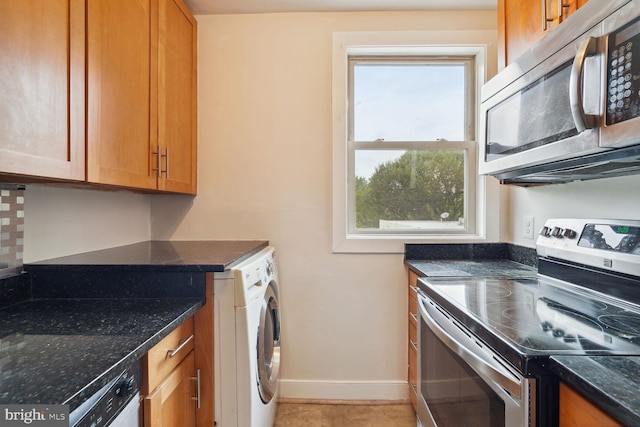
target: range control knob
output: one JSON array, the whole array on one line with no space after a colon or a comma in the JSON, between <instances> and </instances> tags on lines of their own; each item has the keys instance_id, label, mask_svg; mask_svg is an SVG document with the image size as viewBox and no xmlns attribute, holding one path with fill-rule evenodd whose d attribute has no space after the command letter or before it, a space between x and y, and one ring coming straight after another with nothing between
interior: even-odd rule
<instances>
[{"instance_id":1,"label":"range control knob","mask_svg":"<svg viewBox=\"0 0 640 427\"><path fill-rule=\"evenodd\" d=\"M551 232L551 235L556 238L562 238L563 236L563 232L562 228L558 227L554 227Z\"/></svg>"},{"instance_id":2,"label":"range control knob","mask_svg":"<svg viewBox=\"0 0 640 427\"><path fill-rule=\"evenodd\" d=\"M569 229L565 229L563 233L563 236L569 239L574 239L577 235L576 231Z\"/></svg>"},{"instance_id":3,"label":"range control knob","mask_svg":"<svg viewBox=\"0 0 640 427\"><path fill-rule=\"evenodd\" d=\"M551 232L551 230L549 227L545 226L540 230L539 234L544 237L549 237Z\"/></svg>"},{"instance_id":4,"label":"range control knob","mask_svg":"<svg viewBox=\"0 0 640 427\"><path fill-rule=\"evenodd\" d=\"M117 384L115 390L115 394L120 397L126 397L132 395L134 390L135 381L135 377L123 377Z\"/></svg>"}]
</instances>

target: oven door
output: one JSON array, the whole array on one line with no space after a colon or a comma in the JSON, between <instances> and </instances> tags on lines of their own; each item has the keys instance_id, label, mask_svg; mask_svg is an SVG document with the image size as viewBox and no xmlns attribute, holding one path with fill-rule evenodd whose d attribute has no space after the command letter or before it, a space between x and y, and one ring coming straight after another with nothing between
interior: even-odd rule
<instances>
[{"instance_id":1,"label":"oven door","mask_svg":"<svg viewBox=\"0 0 640 427\"><path fill-rule=\"evenodd\" d=\"M419 332L419 376L418 417L422 426L437 426L441 427L470 425L492 427L504 426L509 427L535 426L535 380L524 378L445 311L423 293L419 292L418 304L420 313Z\"/></svg>"}]
</instances>

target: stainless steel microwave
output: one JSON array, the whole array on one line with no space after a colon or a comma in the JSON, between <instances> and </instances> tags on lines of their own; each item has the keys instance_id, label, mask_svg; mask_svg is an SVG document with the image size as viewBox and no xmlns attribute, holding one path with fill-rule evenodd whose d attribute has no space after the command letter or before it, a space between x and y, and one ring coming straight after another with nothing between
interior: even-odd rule
<instances>
[{"instance_id":1,"label":"stainless steel microwave","mask_svg":"<svg viewBox=\"0 0 640 427\"><path fill-rule=\"evenodd\" d=\"M495 176L505 183L535 184L556 183L633 174L640 174L640 0L591 0L563 23L483 86L481 94L480 147L479 173Z\"/></svg>"}]
</instances>

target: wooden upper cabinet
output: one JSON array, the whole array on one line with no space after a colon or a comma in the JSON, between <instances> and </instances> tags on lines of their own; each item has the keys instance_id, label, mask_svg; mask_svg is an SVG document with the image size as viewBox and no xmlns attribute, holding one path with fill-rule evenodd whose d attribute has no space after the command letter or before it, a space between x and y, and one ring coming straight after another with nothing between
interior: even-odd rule
<instances>
[{"instance_id":1,"label":"wooden upper cabinet","mask_svg":"<svg viewBox=\"0 0 640 427\"><path fill-rule=\"evenodd\" d=\"M161 167L164 172L160 174L158 188L162 190L194 194L196 193L197 139L196 135L197 67L196 45L197 37L197 22L181 0L160 0L159 9L158 70L158 143L161 153Z\"/></svg>"},{"instance_id":2,"label":"wooden upper cabinet","mask_svg":"<svg viewBox=\"0 0 640 427\"><path fill-rule=\"evenodd\" d=\"M87 7L87 166L87 180L91 182L147 189L156 189L156 177L151 169L151 147L155 145L151 132L155 119L151 101L152 68L157 61L151 49L154 34L151 19L154 0L87 0Z\"/></svg>"},{"instance_id":3,"label":"wooden upper cabinet","mask_svg":"<svg viewBox=\"0 0 640 427\"><path fill-rule=\"evenodd\" d=\"M585 3L589 0L498 0L498 30L499 44L498 54L499 68L501 69L516 59L532 45L551 31Z\"/></svg>"},{"instance_id":4,"label":"wooden upper cabinet","mask_svg":"<svg viewBox=\"0 0 640 427\"><path fill-rule=\"evenodd\" d=\"M196 194L196 21L181 0L88 0L87 27L88 82L87 99L87 178L88 182L144 189Z\"/></svg>"},{"instance_id":5,"label":"wooden upper cabinet","mask_svg":"<svg viewBox=\"0 0 640 427\"><path fill-rule=\"evenodd\" d=\"M77 180L85 180L84 97L85 58L84 53L84 0L0 0L0 172L5 173Z\"/></svg>"}]
</instances>

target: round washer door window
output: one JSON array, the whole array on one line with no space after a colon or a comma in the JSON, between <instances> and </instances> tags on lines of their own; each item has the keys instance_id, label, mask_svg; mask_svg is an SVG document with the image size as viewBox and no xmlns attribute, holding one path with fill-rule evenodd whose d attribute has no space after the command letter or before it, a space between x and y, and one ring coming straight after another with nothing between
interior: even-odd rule
<instances>
[{"instance_id":1,"label":"round washer door window","mask_svg":"<svg viewBox=\"0 0 640 427\"><path fill-rule=\"evenodd\" d=\"M279 375L280 359L280 317L278 303L273 282L271 282L267 288L261 308L259 329L258 330L257 356L258 372L258 388L261 399L265 403L269 403L276 392Z\"/></svg>"}]
</instances>

